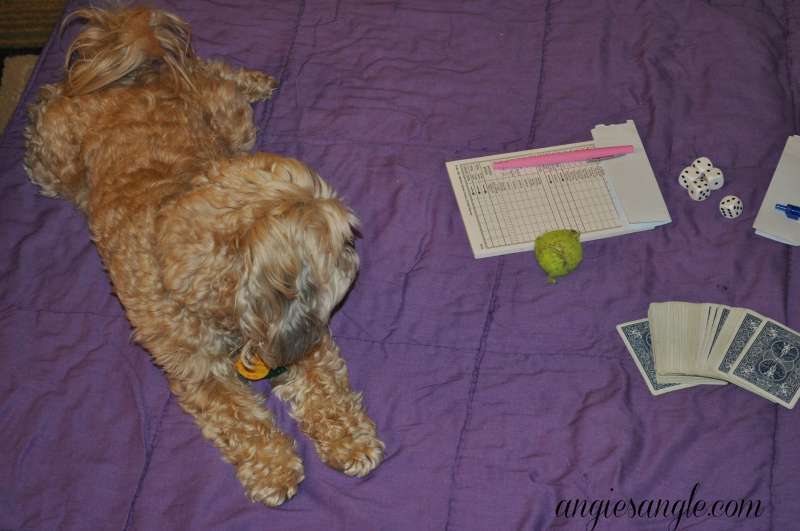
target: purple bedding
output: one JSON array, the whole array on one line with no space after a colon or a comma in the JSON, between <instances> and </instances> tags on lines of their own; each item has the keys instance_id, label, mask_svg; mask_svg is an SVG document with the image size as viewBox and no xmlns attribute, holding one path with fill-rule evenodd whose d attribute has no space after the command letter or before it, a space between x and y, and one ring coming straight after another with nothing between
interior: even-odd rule
<instances>
[{"instance_id":1,"label":"purple bedding","mask_svg":"<svg viewBox=\"0 0 800 531\"><path fill-rule=\"evenodd\" d=\"M596 529L793 529L800 516L800 415L733 387L701 387L652 398L615 330L615 324L645 316L649 302L668 300L709 301L752 308L796 328L800 327L799 251L753 235L752 222L788 135L799 133L800 4L775 0L550 0L252 1L155 1L191 23L198 53L272 73L282 84L273 101L257 106L258 148L300 158L319 170L362 219L361 274L331 327L387 448L385 463L365 479L353 479L325 467L274 396L267 400L282 427L296 438L307 472L297 496L276 510L248 502L229 467L175 403L160 372L130 339L130 328L114 295L81 215L68 203L39 196L22 169L24 106L20 106L0 145L0 529L27 530L173 529L390 530L587 529L595 518L555 514L562 500L610 501ZM587 243L581 268L552 287L528 253L473 260L444 165L444 161L588 139L594 124L635 119L674 222L650 232ZM677 183L678 172L698 155L707 155L726 172L727 186L703 204L691 201ZM688 500L693 490L707 509L685 517L611 514L615 500ZM23 100L30 102L39 84L56 80L74 28L49 42ZM708 516L711 503L745 498L761 504L760 516ZM715 205L727 193L742 197L746 213L736 221L724 220Z\"/></svg>"}]
</instances>

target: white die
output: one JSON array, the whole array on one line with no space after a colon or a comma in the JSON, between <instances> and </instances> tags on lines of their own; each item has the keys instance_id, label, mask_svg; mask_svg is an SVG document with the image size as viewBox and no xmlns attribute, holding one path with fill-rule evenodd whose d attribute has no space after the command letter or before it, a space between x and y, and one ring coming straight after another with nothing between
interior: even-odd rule
<instances>
[{"instance_id":1,"label":"white die","mask_svg":"<svg viewBox=\"0 0 800 531\"><path fill-rule=\"evenodd\" d=\"M702 173L696 169L692 166L688 166L682 170L679 176L679 183L683 188L688 190L689 184L696 181L702 177Z\"/></svg>"},{"instance_id":2,"label":"white die","mask_svg":"<svg viewBox=\"0 0 800 531\"><path fill-rule=\"evenodd\" d=\"M707 200L711 193L709 185L704 178L700 178L695 181L689 184L688 189L688 193L691 198L696 201L702 201Z\"/></svg>"},{"instance_id":3,"label":"white die","mask_svg":"<svg viewBox=\"0 0 800 531\"><path fill-rule=\"evenodd\" d=\"M722 171L718 168L713 168L706 172L704 177L709 184L710 190L717 190L721 188L724 184L724 175Z\"/></svg>"},{"instance_id":4,"label":"white die","mask_svg":"<svg viewBox=\"0 0 800 531\"><path fill-rule=\"evenodd\" d=\"M743 211L743 202L736 196L732 195L728 195L721 200L719 206L720 213L725 217L729 219L733 219L739 217Z\"/></svg>"},{"instance_id":5,"label":"white die","mask_svg":"<svg viewBox=\"0 0 800 531\"><path fill-rule=\"evenodd\" d=\"M704 156L702 156L692 161L692 166L702 174L705 173L713 168L713 164L709 158Z\"/></svg>"}]
</instances>

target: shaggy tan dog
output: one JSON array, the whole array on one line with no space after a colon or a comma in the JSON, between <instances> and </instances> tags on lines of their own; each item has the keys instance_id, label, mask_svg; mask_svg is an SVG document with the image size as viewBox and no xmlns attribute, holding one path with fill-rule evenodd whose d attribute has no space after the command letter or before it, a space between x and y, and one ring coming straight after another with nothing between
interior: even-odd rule
<instances>
[{"instance_id":1,"label":"shaggy tan dog","mask_svg":"<svg viewBox=\"0 0 800 531\"><path fill-rule=\"evenodd\" d=\"M262 153L248 154L256 137L250 103L269 98L277 82L265 74L201 60L192 51L187 23L163 11L136 8L110 10L86 9L72 15L87 22L67 54L65 81L44 87L30 113L26 165L30 177L47 196L60 196L74 202L87 216L93 237L138 340L164 370L174 395L235 470L251 499L276 506L295 494L304 470L292 440L278 429L260 397L239 379L233 364L237 356L259 356L269 367L288 366L288 371L272 382L275 394L290 404L291 412L325 463L352 476L364 476L381 462L384 447L362 405L361 396L350 389L346 369L328 330L329 315L347 292L356 274L359 262L352 243L355 218L317 174L298 161Z\"/></svg>"}]
</instances>

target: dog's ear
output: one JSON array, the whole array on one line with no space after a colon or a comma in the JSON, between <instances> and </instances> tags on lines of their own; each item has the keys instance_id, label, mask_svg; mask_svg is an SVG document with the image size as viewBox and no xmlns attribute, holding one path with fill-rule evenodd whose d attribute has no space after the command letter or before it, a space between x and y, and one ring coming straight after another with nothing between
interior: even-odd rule
<instances>
[{"instance_id":1,"label":"dog's ear","mask_svg":"<svg viewBox=\"0 0 800 531\"><path fill-rule=\"evenodd\" d=\"M299 276L295 279L296 291L293 297L283 299L284 308L278 321L272 343L273 356L278 359L273 362L280 366L288 365L300 359L321 341L326 331L326 326L316 314L315 302L317 298L317 290L312 281L307 266L303 266Z\"/></svg>"},{"instance_id":2,"label":"dog's ear","mask_svg":"<svg viewBox=\"0 0 800 531\"><path fill-rule=\"evenodd\" d=\"M242 331L246 337L266 342L262 355L268 364L275 366L289 365L299 360L315 346L327 334L327 325L321 311L320 289L316 273L320 266L316 253L319 235L313 219L317 217L318 201L307 191L285 182L273 182L267 187L280 189L273 200L261 205L261 212L255 215L254 221L240 237L239 245L243 262L243 274L237 294L236 305Z\"/></svg>"}]
</instances>

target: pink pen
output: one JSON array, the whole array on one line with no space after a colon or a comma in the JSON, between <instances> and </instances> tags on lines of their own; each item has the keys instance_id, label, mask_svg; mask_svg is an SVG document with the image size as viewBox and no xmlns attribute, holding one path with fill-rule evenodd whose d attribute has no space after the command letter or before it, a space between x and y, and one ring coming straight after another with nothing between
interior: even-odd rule
<instances>
[{"instance_id":1,"label":"pink pen","mask_svg":"<svg viewBox=\"0 0 800 531\"><path fill-rule=\"evenodd\" d=\"M546 165L611 158L631 153L635 150L632 145L621 145L619 146L614 146L554 153L525 157L493 163L493 168L497 170L532 167Z\"/></svg>"}]
</instances>

